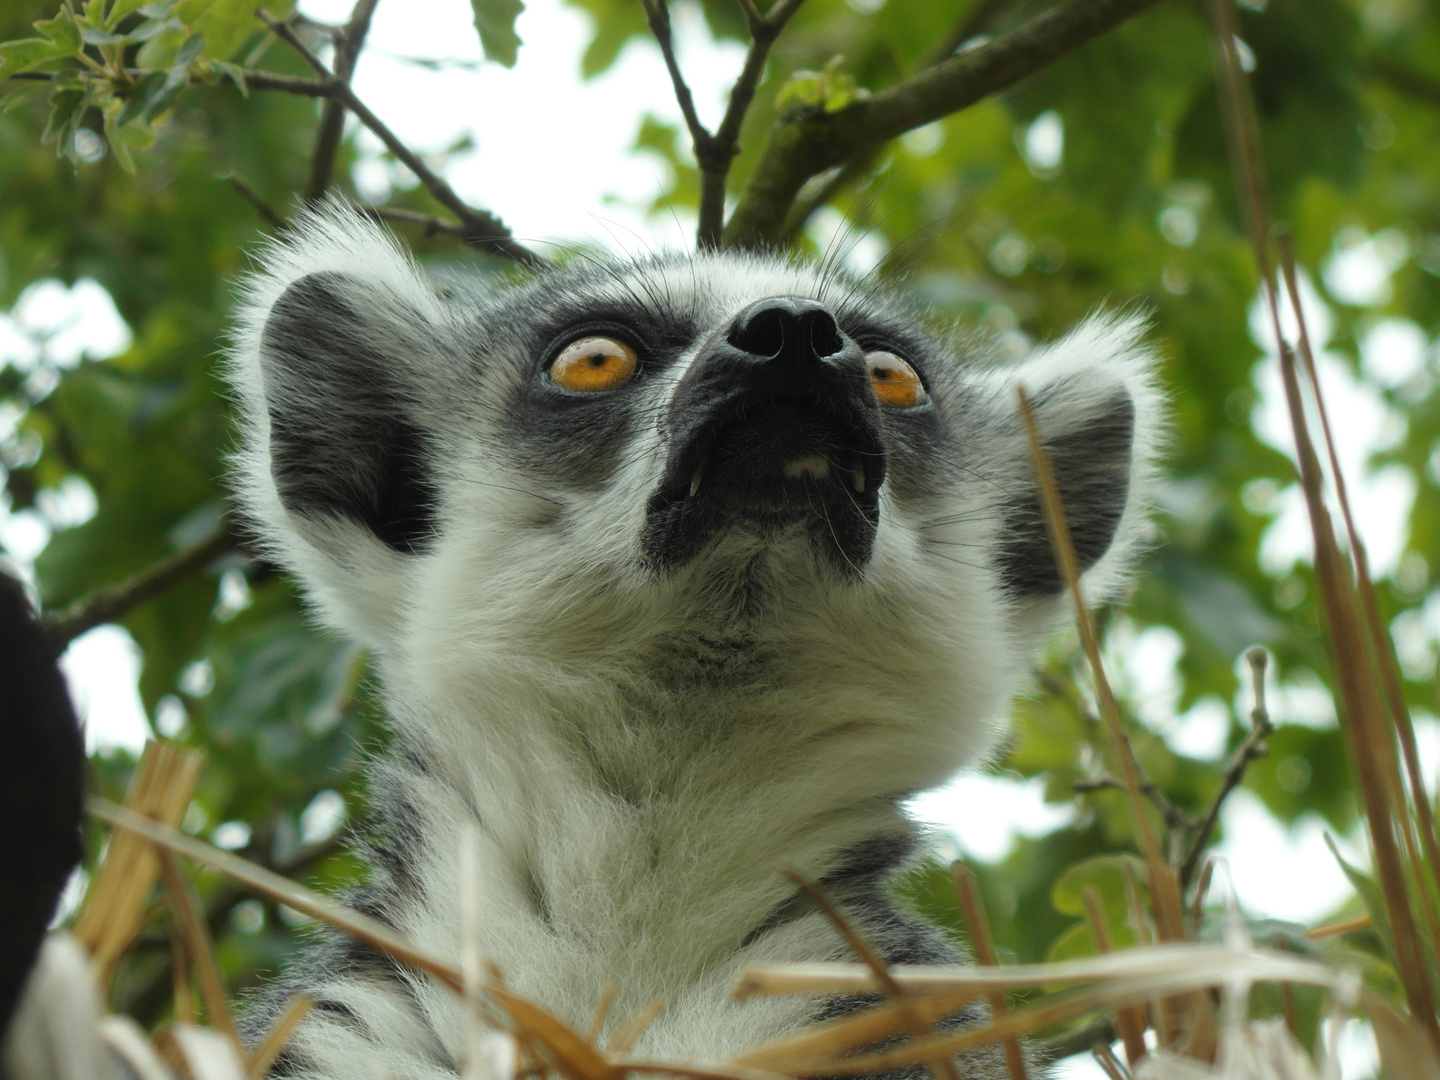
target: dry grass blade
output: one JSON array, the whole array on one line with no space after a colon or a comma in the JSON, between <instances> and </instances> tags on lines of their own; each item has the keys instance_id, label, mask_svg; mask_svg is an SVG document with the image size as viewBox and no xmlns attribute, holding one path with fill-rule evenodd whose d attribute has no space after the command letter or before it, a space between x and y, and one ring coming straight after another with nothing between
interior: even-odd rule
<instances>
[{"instance_id":1,"label":"dry grass blade","mask_svg":"<svg viewBox=\"0 0 1440 1080\"><path fill-rule=\"evenodd\" d=\"M1196 964L1192 958L1198 946L1158 946L1151 949L1131 950L1089 960L1115 963L1145 952L1150 969L1096 986L1055 995L1030 1008L1012 1011L988 1025L920 1039L898 1049L857 1057L824 1057L786 1069L795 1077L846 1076L877 1073L919 1064L938 1054L959 1055L983 1044L1026 1034L1073 1020L1088 1013L1142 1003L1152 996L1184 996L1208 987L1267 981L1294 981L1349 991L1349 976L1321 964L1269 953L1211 949L1208 962ZM1079 962L1051 965L1026 965L1025 982L1043 981L1046 969L1072 967ZM992 982L981 974L953 979L954 985ZM902 984L915 982L896 973ZM1003 969L1008 975L1020 967Z\"/></svg>"},{"instance_id":2,"label":"dry grass blade","mask_svg":"<svg viewBox=\"0 0 1440 1080\"><path fill-rule=\"evenodd\" d=\"M1079 567L1060 493L1029 398L1022 386L1016 388L1019 406L1030 447L1046 529L1056 560L1074 607L1076 622L1094 681L1097 699L1118 761L1134 825L1145 858L1155 920L1162 941L1180 941L1185 939L1184 908L1177 872L1165 861L1145 809L1138 769L1122 727L1120 713L1101 660L1099 644L1082 591ZM1209 999L1198 995L1187 1002L1162 1002L1160 1032L1166 1045L1176 1047L1188 1026L1189 1045L1186 1052L1203 1060L1211 1060L1218 1042L1213 1011Z\"/></svg>"},{"instance_id":3,"label":"dry grass blade","mask_svg":"<svg viewBox=\"0 0 1440 1080\"><path fill-rule=\"evenodd\" d=\"M593 1044L597 1043L604 1028L618 991L618 984L611 983L606 985L602 991L596 1010L596 1014L588 1035L588 1041Z\"/></svg>"},{"instance_id":4,"label":"dry grass blade","mask_svg":"<svg viewBox=\"0 0 1440 1080\"><path fill-rule=\"evenodd\" d=\"M249 1059L247 1070L248 1080L262 1080L267 1075L300 1024L314 1006L314 1000L304 995L296 995L287 1005L284 1011L272 1026Z\"/></svg>"},{"instance_id":5,"label":"dry grass blade","mask_svg":"<svg viewBox=\"0 0 1440 1080\"><path fill-rule=\"evenodd\" d=\"M92 956L97 979L102 987L108 984L117 961L127 951L146 924L145 906L161 871L157 856L150 844L133 835L124 833L112 836L101 863L90 884L73 933ZM125 800L131 812L172 827L178 825L193 794L203 757L167 743L152 741L146 744Z\"/></svg>"},{"instance_id":6,"label":"dry grass blade","mask_svg":"<svg viewBox=\"0 0 1440 1080\"><path fill-rule=\"evenodd\" d=\"M621 1055L629 1053L645 1032L664 1009L664 1000L656 999L640 1013L626 1020L617 1030L608 1049L612 1055Z\"/></svg>"},{"instance_id":7,"label":"dry grass blade","mask_svg":"<svg viewBox=\"0 0 1440 1080\"><path fill-rule=\"evenodd\" d=\"M998 962L991 938L988 921L974 876L963 863L956 863L953 870L957 893L967 929L979 963L986 966L997 966ZM1018 1039L1011 1038L1003 1041L1003 1049L1010 1080L1028 1080L1028 1071ZM1000 990L987 995L992 1014L998 1019L1008 1011L1005 995Z\"/></svg>"},{"instance_id":8,"label":"dry grass blade","mask_svg":"<svg viewBox=\"0 0 1440 1080\"><path fill-rule=\"evenodd\" d=\"M1382 622L1370 574L1366 550L1355 523L1315 361L1301 302L1293 252L1287 231L1280 230L1279 241L1285 286L1298 323L1299 351L1320 420L1334 486L1355 564L1355 578L1373 653L1380 666L1384 690L1403 755L1416 833L1429 868L1431 939L1440 943L1440 927L1434 923L1440 900L1440 845L1430 800L1422 775L1412 718L1406 704L1393 643Z\"/></svg>"},{"instance_id":9,"label":"dry grass blade","mask_svg":"<svg viewBox=\"0 0 1440 1080\"><path fill-rule=\"evenodd\" d=\"M1306 937L1315 940L1322 939L1364 929L1373 925L1373 918L1368 912L1351 918L1339 920L1334 922L1311 928L1306 931Z\"/></svg>"},{"instance_id":10,"label":"dry grass blade","mask_svg":"<svg viewBox=\"0 0 1440 1080\"><path fill-rule=\"evenodd\" d=\"M455 967L410 943L389 926L264 868L143 817L106 800L93 797L87 800L87 809L94 816L160 847L212 867L259 894L328 923L399 962L427 973L458 993L463 993L463 978Z\"/></svg>"},{"instance_id":11,"label":"dry grass blade","mask_svg":"<svg viewBox=\"0 0 1440 1080\"><path fill-rule=\"evenodd\" d=\"M1367 1006L1367 1012L1373 1026L1385 1076L1413 1080L1440 1080L1440 1055L1427 1037L1423 1027L1380 1001L1372 1001Z\"/></svg>"},{"instance_id":12,"label":"dry grass blade","mask_svg":"<svg viewBox=\"0 0 1440 1080\"><path fill-rule=\"evenodd\" d=\"M246 1080L243 1061L228 1038L212 1029L176 1024L163 1034L171 1043L173 1050L186 1067L192 1080Z\"/></svg>"},{"instance_id":13,"label":"dry grass blade","mask_svg":"<svg viewBox=\"0 0 1440 1080\"><path fill-rule=\"evenodd\" d=\"M172 916L177 926L188 965L197 973L201 992L211 1023L231 1044L238 1058L244 1061L245 1051L230 1013L223 980L208 928L201 917L189 885L181 873L171 853L161 852L159 858Z\"/></svg>"},{"instance_id":14,"label":"dry grass blade","mask_svg":"<svg viewBox=\"0 0 1440 1080\"><path fill-rule=\"evenodd\" d=\"M620 1058L613 1063L623 1072L650 1075L666 1075L687 1078L691 1080L791 1080L782 1074L733 1064L709 1065L703 1063L658 1061L643 1059Z\"/></svg>"},{"instance_id":15,"label":"dry grass blade","mask_svg":"<svg viewBox=\"0 0 1440 1080\"><path fill-rule=\"evenodd\" d=\"M1153 945L1078 959L1041 964L1020 964L992 969L958 966L903 965L892 968L892 978L913 995L932 995L966 991L979 996L992 989L1057 984L1103 983L1185 971L1198 987L1222 983L1228 974L1260 981L1289 981L1321 986L1345 985L1345 974L1320 962L1292 954L1257 948L1240 949L1218 944L1188 942ZM859 964L801 963L748 969L742 973L735 994L740 998L755 994L874 994L880 991L871 971Z\"/></svg>"},{"instance_id":16,"label":"dry grass blade","mask_svg":"<svg viewBox=\"0 0 1440 1080\"><path fill-rule=\"evenodd\" d=\"M1405 715L1404 708L1387 724L1379 657L1388 654L1389 646L1366 631L1362 596L1369 583L1358 583L1341 551L1324 497L1324 476L1309 427L1294 354L1283 332L1269 252L1271 224L1260 166L1259 143L1252 102L1235 49L1235 24L1229 0L1209 0L1217 62L1217 75L1226 106L1222 111L1240 203L1248 209L1256 259L1280 357L1280 366L1295 439L1301 484L1311 524L1315 568L1324 618L1325 635L1341 697L1343 723L1355 761L1378 878L1394 942L1394 960L1410 1009L1440 1051L1440 1027L1431 967L1420 959L1424 951L1397 834L1409 843L1412 828L1392 743ZM1285 274L1297 317L1304 323L1292 267ZM1363 549L1352 535L1352 546L1364 570ZM1336 470L1335 482L1344 484Z\"/></svg>"},{"instance_id":17,"label":"dry grass blade","mask_svg":"<svg viewBox=\"0 0 1440 1080\"><path fill-rule=\"evenodd\" d=\"M907 1025L912 1035L923 1036L932 1032L932 1024L918 1013L906 1009L907 995L904 989L890 977L887 964L819 889L794 870L788 868L781 871L798 885L827 917L871 971L887 996L895 1000L908 1020ZM925 1062L936 1080L959 1080L954 1061L947 1056Z\"/></svg>"},{"instance_id":18,"label":"dry grass blade","mask_svg":"<svg viewBox=\"0 0 1440 1080\"><path fill-rule=\"evenodd\" d=\"M139 1080L174 1080L173 1074L161 1059L142 1028L128 1016L108 1015L100 1021L99 1030L102 1039L124 1062Z\"/></svg>"},{"instance_id":19,"label":"dry grass blade","mask_svg":"<svg viewBox=\"0 0 1440 1080\"><path fill-rule=\"evenodd\" d=\"M490 994L503 1008L515 1024L521 1037L541 1046L547 1051L557 1069L572 1080L620 1080L621 1072L609 1062L585 1039L545 1009L498 986L492 985L488 989Z\"/></svg>"},{"instance_id":20,"label":"dry grass blade","mask_svg":"<svg viewBox=\"0 0 1440 1080\"><path fill-rule=\"evenodd\" d=\"M1125 1050L1128 1065L1132 1070L1148 1051L1144 1039L1144 1033L1148 1025L1143 1010L1132 1005L1117 1010L1116 1020ZM1089 925L1095 938L1098 951L1102 954L1112 953L1113 947L1098 896L1093 888L1086 888L1083 893Z\"/></svg>"},{"instance_id":21,"label":"dry grass blade","mask_svg":"<svg viewBox=\"0 0 1440 1080\"><path fill-rule=\"evenodd\" d=\"M1097 697L1119 763L1134 826L1145 857L1157 924L1164 941L1184 940L1183 915L1174 878L1161 853L1158 841L1147 815L1135 763L1121 725L1120 714L1100 656L1099 643L1082 592L1078 562L1060 494L1029 398L1023 388L1017 388L1019 404L1037 477L1046 528L1061 574L1073 602L1077 626L1094 680Z\"/></svg>"},{"instance_id":22,"label":"dry grass blade","mask_svg":"<svg viewBox=\"0 0 1440 1080\"><path fill-rule=\"evenodd\" d=\"M897 1032L917 1013L933 1022L953 1014L984 995L982 990L967 989L914 997L903 1006L892 999L866 1010L807 1028L802 1032L752 1050L733 1060L732 1064L779 1073L789 1073L811 1061L824 1057L839 1057L853 1049L877 1043Z\"/></svg>"}]
</instances>

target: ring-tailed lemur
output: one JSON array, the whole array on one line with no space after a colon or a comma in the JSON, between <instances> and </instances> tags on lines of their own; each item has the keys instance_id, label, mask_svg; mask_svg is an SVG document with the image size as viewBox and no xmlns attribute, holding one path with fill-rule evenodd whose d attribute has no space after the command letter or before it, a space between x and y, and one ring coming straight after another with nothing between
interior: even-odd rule
<instances>
[{"instance_id":1,"label":"ring-tailed lemur","mask_svg":"<svg viewBox=\"0 0 1440 1080\"><path fill-rule=\"evenodd\" d=\"M901 801L991 753L1002 730L997 718L1063 606L1014 398L1017 383L1029 387L1062 490L1092 598L1120 583L1142 521L1162 412L1137 319L1097 317L1019 366L998 365L929 331L917 310L881 289L776 258L718 253L575 263L505 287L434 289L377 226L332 208L271 249L245 294L229 370L243 414L239 496L271 554L298 576L323 620L371 648L394 731L393 748L372 767L371 877L351 900L437 953L457 956L459 837L471 825L481 836L483 947L513 987L583 1029L608 983L619 985L612 1017L665 1001L639 1050L716 1061L849 1005L784 997L736 1003L727 994L739 969L754 963L849 958L844 943L778 868L821 882L892 962L945 962L958 957L938 932L892 905L884 884L917 844ZM337 936L315 947L274 990L274 1001L299 988L319 1002L279 1065L280 1075L355 1080L381 1060L396 1080L453 1078L462 1040L462 1005L445 989ZM961 1059L965 1076L1001 1076L990 1056Z\"/></svg>"}]
</instances>

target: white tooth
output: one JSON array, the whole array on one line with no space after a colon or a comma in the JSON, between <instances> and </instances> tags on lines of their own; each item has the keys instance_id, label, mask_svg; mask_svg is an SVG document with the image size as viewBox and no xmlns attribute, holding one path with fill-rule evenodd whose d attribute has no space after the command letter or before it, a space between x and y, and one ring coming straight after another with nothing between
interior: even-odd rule
<instances>
[{"instance_id":1,"label":"white tooth","mask_svg":"<svg viewBox=\"0 0 1440 1080\"><path fill-rule=\"evenodd\" d=\"M692 477L689 489L689 497L694 497L700 488L705 468L708 462L708 457L701 459L700 463L698 464Z\"/></svg>"},{"instance_id":2,"label":"white tooth","mask_svg":"<svg viewBox=\"0 0 1440 1080\"><path fill-rule=\"evenodd\" d=\"M852 486L857 493L863 494L866 489L866 483L865 474L862 466L858 460L852 464L851 473Z\"/></svg>"}]
</instances>

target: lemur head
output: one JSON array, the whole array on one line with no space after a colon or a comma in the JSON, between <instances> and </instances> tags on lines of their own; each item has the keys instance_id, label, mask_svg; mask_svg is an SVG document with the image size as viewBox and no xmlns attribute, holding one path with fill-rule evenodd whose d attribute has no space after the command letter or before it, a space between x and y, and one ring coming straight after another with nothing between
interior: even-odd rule
<instances>
[{"instance_id":1,"label":"lemur head","mask_svg":"<svg viewBox=\"0 0 1440 1080\"><path fill-rule=\"evenodd\" d=\"M1017 367L933 333L905 300L827 270L746 254L671 255L626 262L581 261L513 285L435 289L373 224L332 208L269 251L247 291L231 365L246 428L239 470L242 502L277 558L297 574L325 619L371 647L421 693L487 693L476 671L526 665L553 689L592 679L612 685L664 684L691 694L787 695L797 715L828 710L857 719L905 712L967 728L965 757L992 741L982 719L994 712L1060 610L1061 583L1046 538L1014 387L1026 385L1052 458L1092 598L1114 590L1137 543L1161 412L1136 319L1098 317Z\"/></svg>"}]
</instances>

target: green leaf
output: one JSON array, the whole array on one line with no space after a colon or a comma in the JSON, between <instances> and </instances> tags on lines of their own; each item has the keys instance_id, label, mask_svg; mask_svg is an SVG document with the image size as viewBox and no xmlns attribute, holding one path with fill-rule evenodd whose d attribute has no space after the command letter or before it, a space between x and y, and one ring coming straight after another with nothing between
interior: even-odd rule
<instances>
[{"instance_id":1,"label":"green leaf","mask_svg":"<svg viewBox=\"0 0 1440 1080\"><path fill-rule=\"evenodd\" d=\"M130 152L121 135L117 119L118 111L107 110L104 115L104 129L107 142L117 162L126 173L132 174L136 171L133 157Z\"/></svg>"},{"instance_id":2,"label":"green leaf","mask_svg":"<svg viewBox=\"0 0 1440 1080\"><path fill-rule=\"evenodd\" d=\"M1324 836L1327 846L1356 891L1371 917L1375 929L1382 938L1389 956L1395 957L1395 944L1388 918L1388 910L1381 890L1375 879L1346 861L1340 853L1332 835L1327 831Z\"/></svg>"},{"instance_id":3,"label":"green leaf","mask_svg":"<svg viewBox=\"0 0 1440 1080\"><path fill-rule=\"evenodd\" d=\"M92 46L99 47L122 45L132 43L135 39L127 35L115 34L92 24L85 20L76 20L81 39L84 43Z\"/></svg>"},{"instance_id":4,"label":"green leaf","mask_svg":"<svg viewBox=\"0 0 1440 1080\"><path fill-rule=\"evenodd\" d=\"M516 61L521 40L515 32L514 25L518 16L524 9L523 0L471 0L474 21L486 58L507 67L513 67Z\"/></svg>"},{"instance_id":5,"label":"green leaf","mask_svg":"<svg viewBox=\"0 0 1440 1080\"><path fill-rule=\"evenodd\" d=\"M176 54L171 67L171 77L183 80L188 77L188 68L201 54L205 48L206 34L202 31L191 34L182 45Z\"/></svg>"},{"instance_id":6,"label":"green leaf","mask_svg":"<svg viewBox=\"0 0 1440 1080\"><path fill-rule=\"evenodd\" d=\"M210 66L215 71L231 78L243 97L249 97L249 92L246 71L242 66L224 61L213 61Z\"/></svg>"},{"instance_id":7,"label":"green leaf","mask_svg":"<svg viewBox=\"0 0 1440 1080\"><path fill-rule=\"evenodd\" d=\"M91 100L86 89L68 86L56 86L50 95L51 110L46 128L41 137L42 142L58 141L61 153L65 151L69 137L80 121Z\"/></svg>"},{"instance_id":8,"label":"green leaf","mask_svg":"<svg viewBox=\"0 0 1440 1080\"><path fill-rule=\"evenodd\" d=\"M117 117L116 124L123 125L142 115L148 117L155 105L170 88L168 72L152 72L142 78L131 93Z\"/></svg>"},{"instance_id":9,"label":"green leaf","mask_svg":"<svg viewBox=\"0 0 1440 1080\"><path fill-rule=\"evenodd\" d=\"M1051 892L1051 901L1055 909L1065 914L1082 918L1087 915L1086 892L1092 890L1096 893L1109 925L1123 925L1128 921L1130 910L1129 870L1141 890L1142 904L1145 895L1146 867L1140 857L1127 853L1094 856L1071 865L1056 881Z\"/></svg>"},{"instance_id":10,"label":"green leaf","mask_svg":"<svg viewBox=\"0 0 1440 1080\"><path fill-rule=\"evenodd\" d=\"M31 70L49 61L66 58L72 55L74 50L68 49L52 39L29 38L0 44L0 77L6 77Z\"/></svg>"},{"instance_id":11,"label":"green leaf","mask_svg":"<svg viewBox=\"0 0 1440 1080\"><path fill-rule=\"evenodd\" d=\"M54 19L37 21L34 25L37 30L70 53L79 53L82 43L79 26L73 13L67 8L61 8Z\"/></svg>"}]
</instances>

